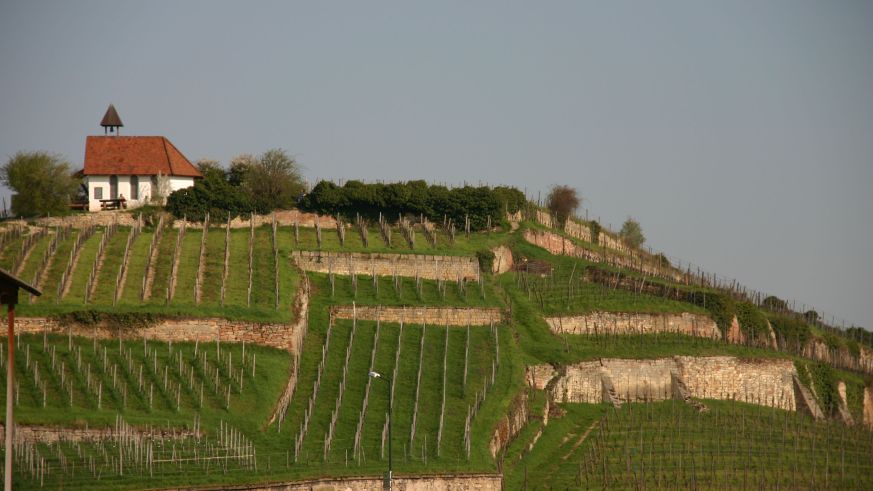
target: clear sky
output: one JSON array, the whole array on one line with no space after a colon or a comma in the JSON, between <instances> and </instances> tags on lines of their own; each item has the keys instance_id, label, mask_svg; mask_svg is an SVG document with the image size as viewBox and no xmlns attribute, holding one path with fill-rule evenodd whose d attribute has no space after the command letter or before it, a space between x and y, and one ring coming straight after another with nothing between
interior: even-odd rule
<instances>
[{"instance_id":1,"label":"clear sky","mask_svg":"<svg viewBox=\"0 0 873 491\"><path fill-rule=\"evenodd\" d=\"M449 183L480 182L516 185L534 196L556 183L577 187L591 215L616 228L629 214L640 221L652 247L758 289L813 306L829 315L873 329L873 2L839 0L532 2L383 2L377 1L271 2L0 1L0 155L4 160L21 149L58 152L80 167L86 135L103 133L98 124L109 102L115 104L125 124L122 135L166 135L192 160L209 156L225 163L235 155L284 147L304 165L307 178L424 179Z\"/></svg>"}]
</instances>

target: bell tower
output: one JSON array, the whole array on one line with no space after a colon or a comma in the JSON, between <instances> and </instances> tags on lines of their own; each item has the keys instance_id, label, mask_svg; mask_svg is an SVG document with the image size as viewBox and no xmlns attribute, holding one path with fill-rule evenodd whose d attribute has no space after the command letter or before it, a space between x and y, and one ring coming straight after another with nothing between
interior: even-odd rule
<instances>
[{"instance_id":1,"label":"bell tower","mask_svg":"<svg viewBox=\"0 0 873 491\"><path fill-rule=\"evenodd\" d=\"M104 115L100 124L104 129L104 134L114 133L118 135L123 124L113 104L110 104Z\"/></svg>"}]
</instances>

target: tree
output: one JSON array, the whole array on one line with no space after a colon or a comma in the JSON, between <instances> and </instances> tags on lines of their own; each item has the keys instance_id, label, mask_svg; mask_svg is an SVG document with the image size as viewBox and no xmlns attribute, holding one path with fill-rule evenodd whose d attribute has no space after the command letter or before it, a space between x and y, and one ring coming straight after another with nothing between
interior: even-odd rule
<instances>
[{"instance_id":1,"label":"tree","mask_svg":"<svg viewBox=\"0 0 873 491\"><path fill-rule=\"evenodd\" d=\"M282 149L272 149L264 153L256 160L246 155L238 157L231 162L229 181L232 185L239 185L247 195L255 210L261 213L266 213L279 208L290 208L295 206L298 197L302 195L305 189L305 185L300 172L300 165Z\"/></svg>"},{"instance_id":2,"label":"tree","mask_svg":"<svg viewBox=\"0 0 873 491\"><path fill-rule=\"evenodd\" d=\"M646 241L640 225L637 221L630 217L628 217L624 223L619 233L620 238L628 245L635 248L639 247Z\"/></svg>"},{"instance_id":3,"label":"tree","mask_svg":"<svg viewBox=\"0 0 873 491\"><path fill-rule=\"evenodd\" d=\"M227 178L230 183L235 186L241 186L251 171L258 163L257 159L252 154L240 154L231 160Z\"/></svg>"},{"instance_id":4,"label":"tree","mask_svg":"<svg viewBox=\"0 0 873 491\"><path fill-rule=\"evenodd\" d=\"M17 193L12 196L11 210L13 214L27 217L66 213L70 211L69 203L74 198L81 182L72 175L70 164L60 156L44 152L37 152L18 152L0 168L0 181Z\"/></svg>"},{"instance_id":5,"label":"tree","mask_svg":"<svg viewBox=\"0 0 873 491\"><path fill-rule=\"evenodd\" d=\"M575 189L565 185L554 185L551 189L547 199L547 207L556 218L558 223L563 226L572 213L579 207L580 200Z\"/></svg>"},{"instance_id":6,"label":"tree","mask_svg":"<svg viewBox=\"0 0 873 491\"><path fill-rule=\"evenodd\" d=\"M195 162L195 165L200 172L204 177L213 173L220 173L224 178L225 171L217 160L206 158L201 158Z\"/></svg>"}]
</instances>

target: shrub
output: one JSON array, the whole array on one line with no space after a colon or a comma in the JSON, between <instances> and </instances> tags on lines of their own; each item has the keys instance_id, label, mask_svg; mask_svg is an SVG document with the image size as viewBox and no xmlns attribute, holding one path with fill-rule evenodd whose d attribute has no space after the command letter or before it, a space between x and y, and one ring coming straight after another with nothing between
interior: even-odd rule
<instances>
[{"instance_id":1,"label":"shrub","mask_svg":"<svg viewBox=\"0 0 873 491\"><path fill-rule=\"evenodd\" d=\"M490 250L486 249L484 250L480 250L475 253L479 263L479 267L482 272L490 273L493 267L493 263L495 259L495 254Z\"/></svg>"},{"instance_id":2,"label":"shrub","mask_svg":"<svg viewBox=\"0 0 873 491\"><path fill-rule=\"evenodd\" d=\"M235 217L241 214L255 211L253 206L240 187L231 185L223 171L207 172L202 179L196 180L194 186L176 191L170 194L167 200L166 209L178 218L185 217L190 220L197 221L203 221L208 212L213 219L224 219L229 215Z\"/></svg>"},{"instance_id":3,"label":"shrub","mask_svg":"<svg viewBox=\"0 0 873 491\"><path fill-rule=\"evenodd\" d=\"M768 296L763 300L762 305L769 310L776 312L786 312L788 309L787 303L783 300L775 296Z\"/></svg>"},{"instance_id":4,"label":"shrub","mask_svg":"<svg viewBox=\"0 0 873 491\"><path fill-rule=\"evenodd\" d=\"M707 291L696 291L694 292L686 292L686 301L695 304L704 308L709 312L724 336L726 336L736 312L734 301L731 297L717 292Z\"/></svg>"},{"instance_id":5,"label":"shrub","mask_svg":"<svg viewBox=\"0 0 873 491\"><path fill-rule=\"evenodd\" d=\"M799 347L805 346L811 337L811 332L808 325L803 321L794 317L779 314L781 315L770 315L770 321L778 340L784 345Z\"/></svg>"},{"instance_id":6,"label":"shrub","mask_svg":"<svg viewBox=\"0 0 873 491\"><path fill-rule=\"evenodd\" d=\"M840 400L837 388L837 382L836 371L826 363L822 362L809 364L810 378L819 403L823 411L827 414L832 415L836 413Z\"/></svg>"},{"instance_id":7,"label":"shrub","mask_svg":"<svg viewBox=\"0 0 873 491\"><path fill-rule=\"evenodd\" d=\"M747 302L741 302L736 305L736 313L739 325L748 338L763 341L767 341L769 330L766 316L762 313L753 305Z\"/></svg>"}]
</instances>

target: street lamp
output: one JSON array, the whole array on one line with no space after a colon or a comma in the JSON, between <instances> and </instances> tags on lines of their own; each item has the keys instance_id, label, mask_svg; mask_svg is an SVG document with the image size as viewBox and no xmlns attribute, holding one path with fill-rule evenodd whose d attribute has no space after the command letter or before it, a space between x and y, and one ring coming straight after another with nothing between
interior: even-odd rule
<instances>
[{"instance_id":1,"label":"street lamp","mask_svg":"<svg viewBox=\"0 0 873 491\"><path fill-rule=\"evenodd\" d=\"M374 371L369 371L369 377L376 379L381 379L387 382L388 417L388 471L385 477L385 488L390 491L392 487L392 478L393 474L392 465L392 427L393 423L391 397L392 380Z\"/></svg>"}]
</instances>

